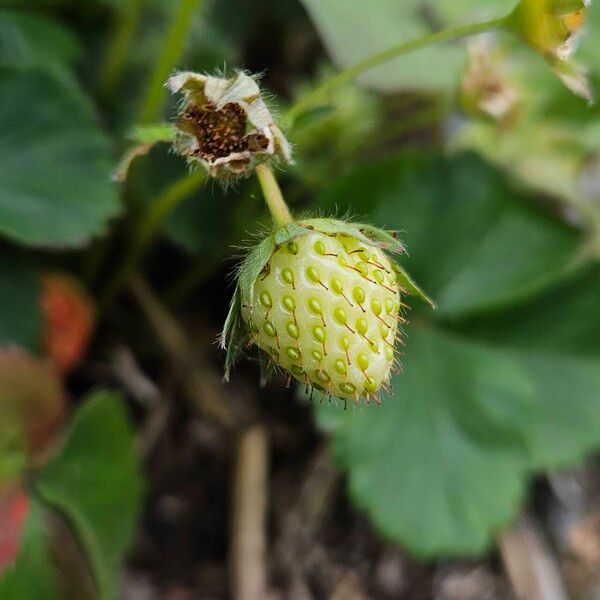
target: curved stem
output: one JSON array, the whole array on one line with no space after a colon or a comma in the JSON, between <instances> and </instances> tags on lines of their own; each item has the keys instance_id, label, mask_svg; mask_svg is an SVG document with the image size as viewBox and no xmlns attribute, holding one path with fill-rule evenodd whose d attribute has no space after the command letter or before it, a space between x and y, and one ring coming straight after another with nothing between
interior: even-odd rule
<instances>
[{"instance_id":1,"label":"curved stem","mask_svg":"<svg viewBox=\"0 0 600 600\"><path fill-rule=\"evenodd\" d=\"M140 123L146 123L156 121L160 116L160 112L163 105L166 93L164 86L166 80L176 66L182 56L189 31L191 27L193 14L200 5L202 0L181 0L180 4L167 31L157 62L152 73L140 113Z\"/></svg>"},{"instance_id":2,"label":"curved stem","mask_svg":"<svg viewBox=\"0 0 600 600\"><path fill-rule=\"evenodd\" d=\"M166 190L163 194L153 201L145 216L141 221L127 250L126 254L109 283L105 286L102 301L103 306L108 305L121 290L125 282L135 271L139 263L167 217L173 210L177 206L201 186L205 179L205 174L200 170L179 179Z\"/></svg>"},{"instance_id":3,"label":"curved stem","mask_svg":"<svg viewBox=\"0 0 600 600\"><path fill-rule=\"evenodd\" d=\"M120 82L127 57L133 42L138 23L148 0L127 0L124 7L117 13L113 31L99 80L99 87L101 95L105 97L113 93Z\"/></svg>"},{"instance_id":4,"label":"curved stem","mask_svg":"<svg viewBox=\"0 0 600 600\"><path fill-rule=\"evenodd\" d=\"M293 219L290 211L284 199L276 179L271 170L266 164L261 164L256 167L256 171L266 203L274 221L276 226L280 227L292 221Z\"/></svg>"},{"instance_id":5,"label":"curved stem","mask_svg":"<svg viewBox=\"0 0 600 600\"><path fill-rule=\"evenodd\" d=\"M140 225L138 232L138 237L139 243L145 245L152 239L166 218L181 201L188 197L204 183L206 176L203 171L198 170L181 178L173 183L160 197L153 202L145 218Z\"/></svg>"},{"instance_id":6,"label":"curved stem","mask_svg":"<svg viewBox=\"0 0 600 600\"><path fill-rule=\"evenodd\" d=\"M449 28L403 43L371 56L327 79L290 108L286 116L287 123L292 124L297 117L327 96L331 92L349 82L363 73L390 60L397 58L408 53L436 43L453 40L480 33L503 26L508 17L503 17L482 22Z\"/></svg>"}]
</instances>

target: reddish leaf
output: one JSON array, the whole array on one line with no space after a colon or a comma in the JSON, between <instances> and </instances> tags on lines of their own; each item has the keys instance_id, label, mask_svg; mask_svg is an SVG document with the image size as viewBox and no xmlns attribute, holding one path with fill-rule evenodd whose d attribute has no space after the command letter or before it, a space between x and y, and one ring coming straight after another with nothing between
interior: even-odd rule
<instances>
[{"instance_id":1,"label":"reddish leaf","mask_svg":"<svg viewBox=\"0 0 600 600\"><path fill-rule=\"evenodd\" d=\"M29 506L29 500L25 493L18 489L11 489L11 490L0 494L0 575L15 562L17 556L19 551L21 538L27 515Z\"/></svg>"},{"instance_id":2,"label":"reddish leaf","mask_svg":"<svg viewBox=\"0 0 600 600\"><path fill-rule=\"evenodd\" d=\"M44 350L60 373L67 374L77 367L84 358L93 329L95 320L94 309L91 299L76 280L64 273L47 273L42 278L43 291L42 296L42 306L45 318L44 345Z\"/></svg>"},{"instance_id":3,"label":"reddish leaf","mask_svg":"<svg viewBox=\"0 0 600 600\"><path fill-rule=\"evenodd\" d=\"M50 364L28 354L22 350L15 348L0 350L0 460L0 475L7 477L20 475L20 472L3 472L1 462L20 453L24 456L24 465L30 465L48 446L61 423L65 408L65 396L60 379Z\"/></svg>"}]
</instances>

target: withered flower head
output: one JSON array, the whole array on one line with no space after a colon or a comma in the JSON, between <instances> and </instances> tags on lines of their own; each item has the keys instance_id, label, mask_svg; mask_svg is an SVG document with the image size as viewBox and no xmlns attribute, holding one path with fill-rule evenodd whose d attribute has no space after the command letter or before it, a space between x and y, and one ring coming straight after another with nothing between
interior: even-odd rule
<instances>
[{"instance_id":1,"label":"withered flower head","mask_svg":"<svg viewBox=\"0 0 600 600\"><path fill-rule=\"evenodd\" d=\"M469 46L469 62L461 84L461 99L463 107L468 113L482 114L503 125L507 124L513 121L517 114L521 99L521 94L510 75L504 53L488 39L476 39Z\"/></svg>"},{"instance_id":2,"label":"withered flower head","mask_svg":"<svg viewBox=\"0 0 600 600\"><path fill-rule=\"evenodd\" d=\"M248 174L255 165L273 158L280 158L292 164L291 146L273 119L267 107L255 78L242 72L230 79L188 72L173 75L166 84L173 93L182 93L183 98L176 126L175 150L190 162L199 164L213 177L225 179Z\"/></svg>"},{"instance_id":3,"label":"withered flower head","mask_svg":"<svg viewBox=\"0 0 600 600\"><path fill-rule=\"evenodd\" d=\"M570 90L591 102L592 94L586 76L585 68L570 60L576 48L585 22L587 8L592 0L521 0L514 13L515 18L514 23L520 35L551 64L556 73Z\"/></svg>"}]
</instances>

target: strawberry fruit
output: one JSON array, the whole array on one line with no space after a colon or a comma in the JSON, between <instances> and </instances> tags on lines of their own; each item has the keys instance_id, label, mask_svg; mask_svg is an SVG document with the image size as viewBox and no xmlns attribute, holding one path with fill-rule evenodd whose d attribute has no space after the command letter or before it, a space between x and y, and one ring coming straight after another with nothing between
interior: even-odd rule
<instances>
[{"instance_id":1,"label":"strawberry fruit","mask_svg":"<svg viewBox=\"0 0 600 600\"><path fill-rule=\"evenodd\" d=\"M370 226L326 219L313 219L290 223L262 241L248 256L240 270L238 285L222 337L223 344L228 350L226 377L235 357L245 346L256 344L264 353L266 366L278 366L299 381L328 395L357 401L362 398L379 400L378 393L388 384L396 357L400 329L399 324L404 323L402 293L415 293L429 301L403 270L391 260L384 250L402 252L403 248L394 235Z\"/></svg>"}]
</instances>

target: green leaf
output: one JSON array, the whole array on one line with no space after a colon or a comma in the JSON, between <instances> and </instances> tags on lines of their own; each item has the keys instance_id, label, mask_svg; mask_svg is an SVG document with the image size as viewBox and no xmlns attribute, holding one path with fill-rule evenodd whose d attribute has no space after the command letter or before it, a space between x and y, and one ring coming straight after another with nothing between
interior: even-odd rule
<instances>
[{"instance_id":1,"label":"green leaf","mask_svg":"<svg viewBox=\"0 0 600 600\"><path fill-rule=\"evenodd\" d=\"M491 162L503 168L524 188L567 200L594 202L593 190L584 184L583 172L590 167L590 157L598 153L600 141L598 125L600 112L600 105L590 106L567 89L544 60L534 52L512 52L498 65L507 72L507 84L515 88L520 96L518 113L509 126L501 126L487 119L475 118L465 121L461 127L455 129L449 143L450 149L475 150ZM589 38L600 39L600 20L593 32L586 26L586 34L582 39L587 44ZM600 72L600 62L596 71Z\"/></svg>"},{"instance_id":2,"label":"green leaf","mask_svg":"<svg viewBox=\"0 0 600 600\"><path fill-rule=\"evenodd\" d=\"M450 160L417 152L407 152L397 157L368 167L362 167L334 183L322 193L321 204L344 211L351 206L362 212L371 212L373 221L388 228L400 230L410 255L403 263L420 283L436 300L439 315L453 318L495 309L523 300L544 290L568 274L577 258L581 241L577 232L533 208L505 184L500 174L474 155L464 154Z\"/></svg>"},{"instance_id":3,"label":"green leaf","mask_svg":"<svg viewBox=\"0 0 600 600\"><path fill-rule=\"evenodd\" d=\"M14 10L0 9L0 66L23 70L38 68L64 75L68 72L68 67L78 58L81 49L74 35L54 18L48 18L40 14Z\"/></svg>"},{"instance_id":4,"label":"green leaf","mask_svg":"<svg viewBox=\"0 0 600 600\"><path fill-rule=\"evenodd\" d=\"M28 514L19 552L16 563L0 577L0 597L4 600L22 600L30 598L38 600L60 600L65 598L64 591L59 588L58 575L51 558L51 551L44 508L35 500L30 500Z\"/></svg>"},{"instance_id":5,"label":"green leaf","mask_svg":"<svg viewBox=\"0 0 600 600\"><path fill-rule=\"evenodd\" d=\"M600 402L600 308L600 269L595 267L580 272L578 276L538 299L495 316L468 321L459 325L460 329L466 330L476 343L494 343L514 353L517 360L523 363L537 382L542 405L531 431L531 450L534 467L559 468L574 464L600 442Z\"/></svg>"},{"instance_id":6,"label":"green leaf","mask_svg":"<svg viewBox=\"0 0 600 600\"><path fill-rule=\"evenodd\" d=\"M22 243L38 246L80 246L87 243L91 237L103 233L109 219L120 212L116 186L110 182L111 163L107 141L100 130L88 101L78 89L40 71L17 72L0 68L0 152L3 157L0 167L0 233Z\"/></svg>"},{"instance_id":7,"label":"green leaf","mask_svg":"<svg viewBox=\"0 0 600 600\"><path fill-rule=\"evenodd\" d=\"M43 470L36 483L37 492L44 502L62 514L80 541L91 567L102 598L114 598L121 561L130 544L139 514L143 487L139 461L135 451L134 434L123 403L119 396L109 392L98 392L90 396L76 414L60 452Z\"/></svg>"},{"instance_id":8,"label":"green leaf","mask_svg":"<svg viewBox=\"0 0 600 600\"><path fill-rule=\"evenodd\" d=\"M596 2L592 2L586 10L586 23L583 36L581 42L581 46L577 51L578 60L593 70L596 74L600 73L600 5Z\"/></svg>"},{"instance_id":9,"label":"green leaf","mask_svg":"<svg viewBox=\"0 0 600 600\"><path fill-rule=\"evenodd\" d=\"M0 310L0 347L13 346L19 346L34 351L39 350L41 341L42 318L40 304L40 296L41 290L39 280L36 273L15 253L5 251L0 257L0 296L2 303Z\"/></svg>"},{"instance_id":10,"label":"green leaf","mask_svg":"<svg viewBox=\"0 0 600 600\"><path fill-rule=\"evenodd\" d=\"M341 465L348 470L350 492L357 505L366 511L381 534L399 541L421 557L439 554L472 554L484 550L491 540L491 534L515 515L524 492L524 478L527 462L527 431L535 415L536 401L532 382L524 370L516 369L508 356L491 348L474 348L468 340L431 331L411 330L402 375L393 378L391 394L380 407L355 408L342 414L334 441L334 451ZM339 407L324 406L318 412L340 411Z\"/></svg>"},{"instance_id":11,"label":"green leaf","mask_svg":"<svg viewBox=\"0 0 600 600\"><path fill-rule=\"evenodd\" d=\"M228 194L223 187L214 181L207 180L204 184L198 187L177 205L166 218L163 232L166 238L187 252L193 254L219 254L230 235L230 217L235 208L232 194ZM179 156L174 155L166 144L160 144L153 147L145 158L132 165L137 181L142 181L144 203L148 206L175 182L189 176L189 170Z\"/></svg>"},{"instance_id":12,"label":"green leaf","mask_svg":"<svg viewBox=\"0 0 600 600\"><path fill-rule=\"evenodd\" d=\"M425 10L419 0L408 0L401 2L394 0L374 0L367 5L361 0L346 0L341 12L338 0L302 0L336 65L341 68L346 68L373 55L405 42L433 33L435 25L448 26L480 21L489 18L502 16L509 13L517 0L439 0ZM412 88L427 90L441 90L454 87L465 62L463 42L431 46L371 69L360 77L359 81L370 87L384 91Z\"/></svg>"},{"instance_id":13,"label":"green leaf","mask_svg":"<svg viewBox=\"0 0 600 600\"><path fill-rule=\"evenodd\" d=\"M401 286L407 293L418 297L435 309L437 304L430 298L427 295L413 280L409 274L399 265L395 262L394 268L399 282Z\"/></svg>"},{"instance_id":14,"label":"green leaf","mask_svg":"<svg viewBox=\"0 0 600 600\"><path fill-rule=\"evenodd\" d=\"M332 185L323 195L325 205L359 203L359 211L370 212L374 221L402 231L411 255L407 266L440 301L440 311L421 312L408 327L403 372L392 379L392 395L379 407L359 407L348 414L338 408L320 407L317 413L323 425L333 429L335 454L348 475L352 499L365 510L381 532L423 556L478 553L487 548L495 533L517 513L530 471L571 465L600 443L600 273L597 267L584 267L577 260L581 236L531 205L507 186L497 172L472 154L449 159L418 153L405 153L399 158L356 170Z\"/></svg>"},{"instance_id":15,"label":"green leaf","mask_svg":"<svg viewBox=\"0 0 600 600\"><path fill-rule=\"evenodd\" d=\"M481 238L472 258L459 269L438 296L442 315L449 316L467 312L472 313L517 302L549 287L559 279L570 273L579 262L578 252L579 240L575 232L548 218L527 214L527 208L517 205L508 205L501 210L495 222Z\"/></svg>"},{"instance_id":16,"label":"green leaf","mask_svg":"<svg viewBox=\"0 0 600 600\"><path fill-rule=\"evenodd\" d=\"M582 270L576 275L555 288L549 293L531 302L508 309L499 314L454 323L456 327L467 329L471 336L486 342L492 341L502 346L527 350L541 349L551 354L565 354L590 358L600 357L600 268L592 266Z\"/></svg>"},{"instance_id":17,"label":"green leaf","mask_svg":"<svg viewBox=\"0 0 600 600\"><path fill-rule=\"evenodd\" d=\"M600 444L600 408L598 400L600 396L600 354L594 358L584 359L564 353L551 354L532 352L522 354L521 360L537 383L539 401L541 405L538 416L532 426L530 434L531 444L531 463L535 469L556 469L569 467L575 465Z\"/></svg>"}]
</instances>

